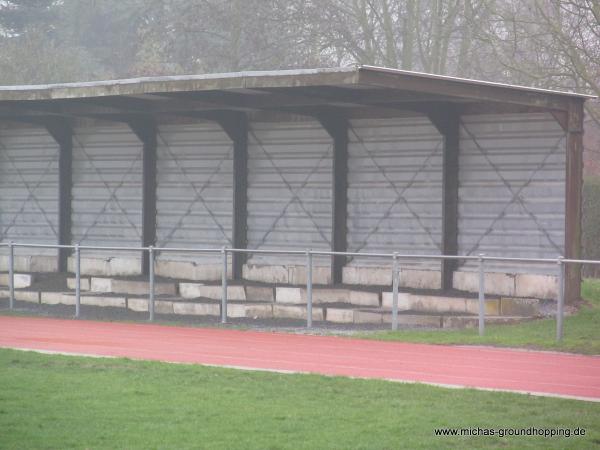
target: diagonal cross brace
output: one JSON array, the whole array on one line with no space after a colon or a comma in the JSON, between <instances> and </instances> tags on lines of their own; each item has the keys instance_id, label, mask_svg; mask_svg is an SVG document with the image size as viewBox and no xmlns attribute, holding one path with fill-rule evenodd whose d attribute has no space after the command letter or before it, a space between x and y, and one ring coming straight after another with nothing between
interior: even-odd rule
<instances>
[{"instance_id":1,"label":"diagonal cross brace","mask_svg":"<svg viewBox=\"0 0 600 450\"><path fill-rule=\"evenodd\" d=\"M563 250L554 242L546 229L540 224L535 215L527 207L520 195L523 190L530 185L538 172L544 168L548 159L558 151L560 144L565 138L564 136L560 137L549 153L547 153L541 162L535 168L531 173L529 177L518 189L514 190L508 181L503 177L499 168L491 160L485 150L477 140L473 133L461 121L461 127L470 138L486 161L490 166L494 170L505 187L509 192L511 196L510 201L506 203L498 215L492 221L486 230L478 239L474 245L468 250L467 255L471 255L479 246L483 239L489 235L493 230L495 224L503 217L510 206L517 202L535 224L538 229L546 238L551 245L561 254Z\"/></svg>"},{"instance_id":2,"label":"diagonal cross brace","mask_svg":"<svg viewBox=\"0 0 600 450\"><path fill-rule=\"evenodd\" d=\"M102 208L94 218L79 240L79 243L83 242L87 237L92 228L96 225L96 221L104 214L109 204L113 202L124 216L139 238L142 239L139 231L135 224L131 222L127 213L120 203L116 195L117 190L121 188L134 168L136 163L141 159L141 151L132 162L123 176L118 185L111 189L109 185L102 176L100 171L94 163L92 158L87 152L82 142L73 134L73 139L82 152L109 194L109 198L105 202Z\"/></svg>"},{"instance_id":3,"label":"diagonal cross brace","mask_svg":"<svg viewBox=\"0 0 600 450\"><path fill-rule=\"evenodd\" d=\"M315 228L324 241L329 245L330 242L312 216L305 207L299 196L300 191L305 188L312 176L320 167L322 163L332 150L332 146L330 145L325 153L321 157L300 186L296 189L292 188L271 156L266 150L261 142L253 131L249 128L249 133L264 154L271 165L285 185L287 190L292 196L279 215L263 236L255 247L255 248L259 248L265 243L267 238L274 230L277 224L284 216L287 210L292 204L296 202L315 226Z\"/></svg>"},{"instance_id":4,"label":"diagonal cross brace","mask_svg":"<svg viewBox=\"0 0 600 450\"><path fill-rule=\"evenodd\" d=\"M18 211L17 211L8 225L2 232L0 239L4 239L7 235L10 229L15 225L17 220L23 213L29 201L32 200L40 211L48 225L56 237L58 237L57 231L43 208L35 196L35 192L39 187L47 174L48 174L53 163L57 161L51 159L44 169L42 174L33 188L27 183L22 173L17 166L13 159L9 157L8 148L0 141L0 146L4 151L5 159L9 162L27 190L28 191L28 195L21 205Z\"/></svg>"},{"instance_id":5,"label":"diagonal cross brace","mask_svg":"<svg viewBox=\"0 0 600 450\"><path fill-rule=\"evenodd\" d=\"M215 169L210 173L208 178L198 189L192 180L188 176L186 172L180 164L175 154L174 154L165 138L157 131L157 137L160 141L161 145L172 159L179 171L191 187L195 194L194 198L190 201L184 213L163 239L163 242L168 242L179 228L185 219L191 214L193 206L197 203L200 202L227 242L231 245L231 240L224 228L219 222L215 215L205 202L202 196L204 191L210 184L212 180L220 171L224 163L232 159L233 145L230 149L219 162Z\"/></svg>"},{"instance_id":6,"label":"diagonal cross brace","mask_svg":"<svg viewBox=\"0 0 600 450\"><path fill-rule=\"evenodd\" d=\"M433 245L441 251L440 246L436 243L432 233L423 223L417 213L411 208L409 203L403 195L412 186L423 169L428 166L430 161L439 151L441 147L441 142L427 155L423 162L415 172L407 184L400 189L395 184L387 175L385 169L378 164L373 154L366 145L352 126L349 126L349 129L353 134L373 164L379 171L385 180L392 188L395 192L397 197L390 205L384 214L377 222L367 235L354 251L358 252L366 247L369 238L378 231L381 225L389 216L394 207L402 202L410 213L430 239Z\"/></svg>"}]
</instances>

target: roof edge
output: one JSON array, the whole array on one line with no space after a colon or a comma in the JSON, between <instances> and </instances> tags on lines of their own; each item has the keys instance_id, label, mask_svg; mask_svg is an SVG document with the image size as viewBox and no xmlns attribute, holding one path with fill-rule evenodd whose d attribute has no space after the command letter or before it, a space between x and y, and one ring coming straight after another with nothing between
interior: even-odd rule
<instances>
[{"instance_id":1,"label":"roof edge","mask_svg":"<svg viewBox=\"0 0 600 450\"><path fill-rule=\"evenodd\" d=\"M594 99L598 98L597 96L567 91L562 91L518 85L473 79L457 77L445 75L433 74L422 72L368 65L360 65L356 68L360 71L366 71L379 72L417 77L438 80L485 86L506 88L546 94L557 95L590 99Z\"/></svg>"}]
</instances>

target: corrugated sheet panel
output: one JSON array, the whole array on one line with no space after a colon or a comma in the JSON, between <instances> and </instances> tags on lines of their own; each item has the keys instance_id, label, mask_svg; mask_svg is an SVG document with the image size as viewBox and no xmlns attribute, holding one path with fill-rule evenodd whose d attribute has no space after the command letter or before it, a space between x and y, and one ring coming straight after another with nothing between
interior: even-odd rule
<instances>
[{"instance_id":1,"label":"corrugated sheet panel","mask_svg":"<svg viewBox=\"0 0 600 450\"><path fill-rule=\"evenodd\" d=\"M512 115L484 115L463 117L461 126L459 186L459 254L483 254L520 257L555 257L563 252L565 213L565 133L550 114L516 114ZM506 268L507 264L496 264L495 267ZM519 266L512 265L515 271L519 271ZM553 266L546 271L556 271Z\"/></svg>"},{"instance_id":2,"label":"corrugated sheet panel","mask_svg":"<svg viewBox=\"0 0 600 450\"><path fill-rule=\"evenodd\" d=\"M0 129L0 216L1 240L29 243L56 243L58 238L58 166L59 147L45 129L41 128ZM28 249L16 249L16 254L56 254L56 250Z\"/></svg>"},{"instance_id":3,"label":"corrugated sheet panel","mask_svg":"<svg viewBox=\"0 0 600 450\"><path fill-rule=\"evenodd\" d=\"M157 245L173 247L218 248L231 245L232 219L232 196L233 144L218 124L209 123L205 124L161 126L159 130L157 157ZM220 256L163 254L158 257L166 259L220 260Z\"/></svg>"},{"instance_id":4,"label":"corrugated sheet panel","mask_svg":"<svg viewBox=\"0 0 600 450\"><path fill-rule=\"evenodd\" d=\"M443 146L442 137L428 119L420 117L406 118L352 120L349 138L348 221L348 247L350 251L373 252L396 252L418 254L439 254L441 246L442 202L442 166ZM380 260L353 259L352 265L382 264ZM421 262L409 265L439 268L439 263Z\"/></svg>"},{"instance_id":5,"label":"corrugated sheet panel","mask_svg":"<svg viewBox=\"0 0 600 450\"><path fill-rule=\"evenodd\" d=\"M140 246L142 229L141 222L142 192L142 144L127 126L110 126L108 127L82 128L75 130L73 145L73 180L72 227L73 241L86 245ZM94 252L86 251L88 255Z\"/></svg>"},{"instance_id":6,"label":"corrugated sheet panel","mask_svg":"<svg viewBox=\"0 0 600 450\"><path fill-rule=\"evenodd\" d=\"M269 249L286 248L304 250L308 248L319 249L330 249L332 215L331 211L332 139L317 121L268 123L252 123L249 130L248 193L248 248ZM279 264L289 261L305 261L301 258L266 257L257 255L252 258L252 263Z\"/></svg>"}]
</instances>

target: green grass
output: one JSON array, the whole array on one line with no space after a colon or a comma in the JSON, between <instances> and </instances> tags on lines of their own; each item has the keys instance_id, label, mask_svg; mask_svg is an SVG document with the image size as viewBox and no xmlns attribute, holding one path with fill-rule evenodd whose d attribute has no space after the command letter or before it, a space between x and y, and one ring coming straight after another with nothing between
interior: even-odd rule
<instances>
[{"instance_id":1,"label":"green grass","mask_svg":"<svg viewBox=\"0 0 600 450\"><path fill-rule=\"evenodd\" d=\"M0 447L20 449L51 448L212 448L294 448L318 449L345 448L589 448L600 445L600 403L527 396L516 394L440 388L422 385L304 375L277 374L130 360L49 355L0 349ZM441 427L530 427L583 427L587 431L585 437L558 438L528 437L440 437L434 435L434 428Z\"/></svg>"},{"instance_id":2,"label":"green grass","mask_svg":"<svg viewBox=\"0 0 600 450\"><path fill-rule=\"evenodd\" d=\"M519 347L554 350L590 354L600 354L600 280L585 280L582 286L582 297L588 302L575 314L565 318L564 327L564 340L560 343L556 343L556 323L554 319L538 320L511 325L494 325L486 326L485 336L479 337L477 329L449 330L402 330L394 332L390 331L363 334L359 336L371 339L440 344L463 344L490 345L510 347Z\"/></svg>"}]
</instances>

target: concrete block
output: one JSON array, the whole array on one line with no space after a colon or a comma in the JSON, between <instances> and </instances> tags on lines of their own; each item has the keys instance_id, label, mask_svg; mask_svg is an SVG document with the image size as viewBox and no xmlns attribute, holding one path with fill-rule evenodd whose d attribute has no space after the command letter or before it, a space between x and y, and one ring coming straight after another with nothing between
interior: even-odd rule
<instances>
[{"instance_id":1,"label":"concrete block","mask_svg":"<svg viewBox=\"0 0 600 450\"><path fill-rule=\"evenodd\" d=\"M61 292L41 292L40 297L41 295L41 303L44 304L57 305L55 304L74 305L75 303L75 297Z\"/></svg>"},{"instance_id":2,"label":"concrete block","mask_svg":"<svg viewBox=\"0 0 600 450\"><path fill-rule=\"evenodd\" d=\"M144 312L149 312L149 300L145 298L128 298L127 303L128 309L133 311ZM159 300L155 299L154 307L155 313L160 314L174 314L173 301Z\"/></svg>"},{"instance_id":3,"label":"concrete block","mask_svg":"<svg viewBox=\"0 0 600 450\"><path fill-rule=\"evenodd\" d=\"M257 319L262 318L273 318L273 304L244 304L246 317L251 318Z\"/></svg>"},{"instance_id":4,"label":"concrete block","mask_svg":"<svg viewBox=\"0 0 600 450\"><path fill-rule=\"evenodd\" d=\"M195 303L177 302L173 302L173 312L176 314L189 315L212 316L220 316L220 305L215 303Z\"/></svg>"},{"instance_id":5,"label":"concrete block","mask_svg":"<svg viewBox=\"0 0 600 450\"><path fill-rule=\"evenodd\" d=\"M294 285L306 285L307 280L306 273L306 265L290 265L288 268L288 283ZM314 284L329 284L331 281L331 270L329 266L319 266L313 265L312 279Z\"/></svg>"},{"instance_id":6,"label":"concrete block","mask_svg":"<svg viewBox=\"0 0 600 450\"><path fill-rule=\"evenodd\" d=\"M399 276L399 286L418 289L441 289L441 271L427 270L401 269Z\"/></svg>"},{"instance_id":7,"label":"concrete block","mask_svg":"<svg viewBox=\"0 0 600 450\"><path fill-rule=\"evenodd\" d=\"M33 303L40 303L40 291L23 291L15 290L14 294L15 300L19 301L23 301ZM7 289L0 289L0 298L9 298L11 292Z\"/></svg>"},{"instance_id":8,"label":"concrete block","mask_svg":"<svg viewBox=\"0 0 600 450\"><path fill-rule=\"evenodd\" d=\"M381 324L383 319L382 318L382 312L368 311L354 310L354 323L361 324Z\"/></svg>"},{"instance_id":9,"label":"concrete block","mask_svg":"<svg viewBox=\"0 0 600 450\"><path fill-rule=\"evenodd\" d=\"M276 318L283 318L298 319L305 320L307 316L306 308L305 306L301 306L283 305L275 303L273 306L273 316ZM320 321L324 321L324 312L323 308L315 307L313 305L312 314L313 320Z\"/></svg>"},{"instance_id":10,"label":"concrete block","mask_svg":"<svg viewBox=\"0 0 600 450\"><path fill-rule=\"evenodd\" d=\"M398 314L398 322L399 326L412 327L440 328L442 324L442 316L433 314L406 314ZM389 312L382 314L383 323L391 323L392 319L392 314Z\"/></svg>"},{"instance_id":11,"label":"concrete block","mask_svg":"<svg viewBox=\"0 0 600 450\"><path fill-rule=\"evenodd\" d=\"M112 292L117 293L122 293L132 295L148 295L149 291L149 282L140 280L128 280L112 279ZM155 282L154 289L155 295L168 295L172 296L176 295L176 284L167 282Z\"/></svg>"},{"instance_id":12,"label":"concrete block","mask_svg":"<svg viewBox=\"0 0 600 450\"><path fill-rule=\"evenodd\" d=\"M127 303L128 309L138 312L148 312L148 301L147 299L139 298L129 298Z\"/></svg>"},{"instance_id":13,"label":"concrete block","mask_svg":"<svg viewBox=\"0 0 600 450\"><path fill-rule=\"evenodd\" d=\"M243 278L250 281L255 281L259 282L272 283L288 284L289 282L288 269L284 266L269 266L263 265L245 264L243 267Z\"/></svg>"},{"instance_id":14,"label":"concrete block","mask_svg":"<svg viewBox=\"0 0 600 450\"><path fill-rule=\"evenodd\" d=\"M326 308L326 320L330 322L337 323L354 323L354 313L353 309L335 308Z\"/></svg>"},{"instance_id":15,"label":"concrete block","mask_svg":"<svg viewBox=\"0 0 600 450\"><path fill-rule=\"evenodd\" d=\"M179 283L180 296L184 298L206 298L218 300L222 299L222 286L218 285L207 285L196 283ZM246 294L243 286L227 286L227 292L228 300L242 301L246 300Z\"/></svg>"},{"instance_id":16,"label":"concrete block","mask_svg":"<svg viewBox=\"0 0 600 450\"><path fill-rule=\"evenodd\" d=\"M252 286L245 286L246 299L250 301L264 301L271 302L275 301L274 289L270 287Z\"/></svg>"},{"instance_id":17,"label":"concrete block","mask_svg":"<svg viewBox=\"0 0 600 450\"><path fill-rule=\"evenodd\" d=\"M363 306L379 306L379 293L357 291L345 289L329 288L313 288L313 304L334 303L342 303ZM276 287L276 302L281 303L288 303L297 304L306 303L306 289L298 287Z\"/></svg>"},{"instance_id":18,"label":"concrete block","mask_svg":"<svg viewBox=\"0 0 600 450\"><path fill-rule=\"evenodd\" d=\"M500 299L489 299L485 298L485 315L500 315ZM465 312L469 314L479 314L479 299L465 299Z\"/></svg>"},{"instance_id":19,"label":"concrete block","mask_svg":"<svg viewBox=\"0 0 600 450\"><path fill-rule=\"evenodd\" d=\"M92 292L105 292L126 294L133 295L147 295L149 291L149 284L147 281L137 280L126 280L109 278L91 277L90 287ZM176 287L175 283L162 283L155 283L154 289L155 295L176 295Z\"/></svg>"},{"instance_id":20,"label":"concrete block","mask_svg":"<svg viewBox=\"0 0 600 450\"><path fill-rule=\"evenodd\" d=\"M141 263L139 258L129 257L81 257L81 274L94 276L126 276L139 275L141 272ZM75 257L68 257L68 268L70 272L75 272Z\"/></svg>"},{"instance_id":21,"label":"concrete block","mask_svg":"<svg viewBox=\"0 0 600 450\"><path fill-rule=\"evenodd\" d=\"M44 273L50 273L58 271L58 264L57 257L53 256L41 256L34 256L30 257L29 272Z\"/></svg>"},{"instance_id":22,"label":"concrete block","mask_svg":"<svg viewBox=\"0 0 600 450\"><path fill-rule=\"evenodd\" d=\"M126 297L120 297L97 296L82 295L80 298L82 305L90 305L104 307L119 307L126 308ZM69 294L66 296L71 296L73 299L73 303L75 297L73 294Z\"/></svg>"},{"instance_id":23,"label":"concrete block","mask_svg":"<svg viewBox=\"0 0 600 450\"><path fill-rule=\"evenodd\" d=\"M227 311L227 316L230 318L272 318L273 316L272 304L228 304Z\"/></svg>"},{"instance_id":24,"label":"concrete block","mask_svg":"<svg viewBox=\"0 0 600 450\"><path fill-rule=\"evenodd\" d=\"M21 272L49 273L58 271L57 257L49 255L20 255L16 254L14 260L14 270ZM8 271L8 255L0 255L0 270L4 271Z\"/></svg>"},{"instance_id":25,"label":"concrete block","mask_svg":"<svg viewBox=\"0 0 600 450\"><path fill-rule=\"evenodd\" d=\"M80 289L83 291L89 291L90 289L90 278L85 277L81 277L80 280ZM75 290L76 288L76 280L73 276L72 278L67 278L67 287L70 289Z\"/></svg>"},{"instance_id":26,"label":"concrete block","mask_svg":"<svg viewBox=\"0 0 600 450\"><path fill-rule=\"evenodd\" d=\"M392 272L390 267L375 267L347 266L343 268L342 278L343 283L355 285L367 285L390 286L392 282Z\"/></svg>"},{"instance_id":27,"label":"concrete block","mask_svg":"<svg viewBox=\"0 0 600 450\"><path fill-rule=\"evenodd\" d=\"M505 297L500 299L500 312L497 314L504 316L515 316L532 317L540 315L540 302L538 299L524 298L507 298Z\"/></svg>"},{"instance_id":28,"label":"concrete block","mask_svg":"<svg viewBox=\"0 0 600 450\"><path fill-rule=\"evenodd\" d=\"M380 304L379 296L380 297L379 293L375 292L368 292L352 290L349 290L349 300L350 304L354 305L367 306L371 306L378 307Z\"/></svg>"},{"instance_id":29,"label":"concrete block","mask_svg":"<svg viewBox=\"0 0 600 450\"><path fill-rule=\"evenodd\" d=\"M106 278L92 277L90 283L90 290L93 292L103 292L105 293L112 292L112 278Z\"/></svg>"},{"instance_id":30,"label":"concrete block","mask_svg":"<svg viewBox=\"0 0 600 450\"><path fill-rule=\"evenodd\" d=\"M38 291L15 291L15 299L19 301L29 302L32 303L40 303L40 292Z\"/></svg>"},{"instance_id":31,"label":"concrete block","mask_svg":"<svg viewBox=\"0 0 600 450\"><path fill-rule=\"evenodd\" d=\"M158 314L174 314L174 301L160 300L155 299L155 312ZM128 299L129 302L132 299Z\"/></svg>"},{"instance_id":32,"label":"concrete block","mask_svg":"<svg viewBox=\"0 0 600 450\"><path fill-rule=\"evenodd\" d=\"M398 295L398 310L402 311L411 309L410 296L412 294L399 292ZM382 292L382 307L387 308L392 308L393 296L392 292Z\"/></svg>"},{"instance_id":33,"label":"concrete block","mask_svg":"<svg viewBox=\"0 0 600 450\"><path fill-rule=\"evenodd\" d=\"M215 263L209 263L199 264L193 261L184 261L168 260L160 258L156 259L155 273L160 276L181 279L204 281L219 281L222 277L222 268L221 264Z\"/></svg>"},{"instance_id":34,"label":"concrete block","mask_svg":"<svg viewBox=\"0 0 600 450\"><path fill-rule=\"evenodd\" d=\"M202 283L189 283L179 283L179 295L183 298L200 298L200 287L205 285Z\"/></svg>"},{"instance_id":35,"label":"concrete block","mask_svg":"<svg viewBox=\"0 0 600 450\"><path fill-rule=\"evenodd\" d=\"M14 273L13 277L14 285L16 289L26 288L31 286L34 280L34 276L32 274ZM0 276L0 285L7 286L9 285L9 273L2 273Z\"/></svg>"},{"instance_id":36,"label":"concrete block","mask_svg":"<svg viewBox=\"0 0 600 450\"><path fill-rule=\"evenodd\" d=\"M227 307L227 317L230 318L245 318L246 316L246 312L245 305L243 304L228 304Z\"/></svg>"},{"instance_id":37,"label":"concrete block","mask_svg":"<svg viewBox=\"0 0 600 450\"><path fill-rule=\"evenodd\" d=\"M545 275L523 274L517 274L516 279L516 288L515 297L530 297L546 299L556 299L558 291L557 284L557 277Z\"/></svg>"},{"instance_id":38,"label":"concrete block","mask_svg":"<svg viewBox=\"0 0 600 450\"><path fill-rule=\"evenodd\" d=\"M304 288L292 287L276 287L275 290L276 293L275 300L278 303L286 303L297 304L306 303L306 291Z\"/></svg>"},{"instance_id":39,"label":"concrete block","mask_svg":"<svg viewBox=\"0 0 600 450\"><path fill-rule=\"evenodd\" d=\"M511 296L515 295L515 275L513 274L491 272L485 274L484 282L485 286L485 293L490 294ZM479 292L479 276L478 272L459 272L461 271L453 273L453 287L458 290L469 292Z\"/></svg>"},{"instance_id":40,"label":"concrete block","mask_svg":"<svg viewBox=\"0 0 600 450\"><path fill-rule=\"evenodd\" d=\"M313 303L350 303L350 294L349 290L345 289L327 288L320 288L314 289L313 287Z\"/></svg>"}]
</instances>

